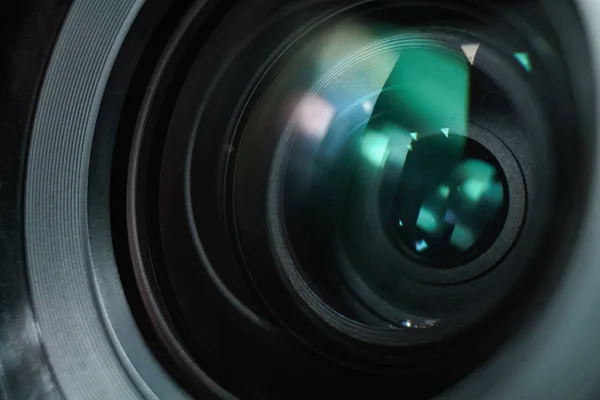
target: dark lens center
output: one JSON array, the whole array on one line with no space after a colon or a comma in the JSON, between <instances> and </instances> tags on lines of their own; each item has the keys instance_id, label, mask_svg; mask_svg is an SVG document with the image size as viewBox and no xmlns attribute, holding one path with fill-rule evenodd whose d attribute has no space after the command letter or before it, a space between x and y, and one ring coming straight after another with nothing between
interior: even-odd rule
<instances>
[{"instance_id":1,"label":"dark lens center","mask_svg":"<svg viewBox=\"0 0 600 400\"><path fill-rule=\"evenodd\" d=\"M401 169L398 174L387 173L386 184L395 186L391 191L391 197L385 206L383 216L393 235L392 240L410 257L415 258L420 262L437 267L458 266L482 254L494 241L500 233L506 216L508 200L506 179L496 159L485 147L474 140L462 136L440 132L412 142Z\"/></svg>"}]
</instances>

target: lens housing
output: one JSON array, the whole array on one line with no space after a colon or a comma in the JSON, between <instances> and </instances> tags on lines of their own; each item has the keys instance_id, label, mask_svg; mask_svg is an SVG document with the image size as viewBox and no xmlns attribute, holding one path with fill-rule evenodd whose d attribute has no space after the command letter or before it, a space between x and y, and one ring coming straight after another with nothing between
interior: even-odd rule
<instances>
[{"instance_id":1,"label":"lens housing","mask_svg":"<svg viewBox=\"0 0 600 400\"><path fill-rule=\"evenodd\" d=\"M368 3L356 4L332 2L294 3L274 1L246 3L220 9L179 3L182 24L161 58L156 49L141 53L142 48L177 25L177 15L170 25L142 23L150 9L135 2L111 1L111 8L75 8L47 77L32 134L32 151L27 171L25 239L36 246L25 249L36 316L61 299L70 332L83 332L93 323L103 334L89 347L89 336L73 334L72 348L59 351L63 333L53 335L59 319L41 317L38 322L56 376L67 396L82 397L111 380L113 398L154 389L173 399L185 394L151 379L151 389L144 383L149 373L166 377L146 348L128 307L148 313L143 332L154 353L180 382L199 398L211 393L228 398L230 392L243 398L305 398L311 396L388 396L401 390L413 397L431 397L470 373L531 315L520 315L540 282L555 270L570 245L576 225L562 210L578 210L585 177L586 141L573 117L571 78L563 69L575 61L564 58L550 23L539 10L512 12L475 2ZM279 199L269 206L269 177L275 176L273 159L288 119L278 120L273 108L265 124L249 125L274 71L309 36L348 16L363 16L379 8L376 21L401 22L425 35L443 27L443 46L460 55L460 46L448 46L455 36L485 42L474 61L482 64L486 48L502 54L493 65L510 64L499 81L511 86L516 111L525 111L533 129L497 115L514 115L501 96L489 96L473 124L495 136L513 153L527 189L527 217L508 258L481 276L484 281L496 283L487 303L479 303L481 318L455 318L450 311L443 316L455 327L439 322L421 329L418 320L369 309L361 316L335 284L302 276L307 292L294 288L270 237L269 210L282 211ZM428 285L411 278L421 286L436 286L465 303L478 291L451 284ZM102 48L102 56L93 56L98 48L76 46L82 36L73 34L73 26L89 27L85 37ZM512 52L529 52L532 69L529 73ZM128 139L134 130L140 137L133 155L127 153ZM59 83L65 64L74 66L71 82ZM311 265L293 260L293 268L303 275ZM152 2L159 17L168 3ZM145 90L158 59L152 90ZM69 365L75 358L84 367L75 372ZM48 203L58 187L62 188L56 201ZM65 116L77 116L73 123L63 124ZM471 21L482 36L472 37ZM77 290L60 284L77 281ZM56 257L48 258L43 249L52 249ZM64 143L62 154L50 150ZM554 211L551 222L540 217ZM132 42L119 50L125 36ZM51 101L57 94L70 101ZM312 292L318 301L305 301ZM462 310L459 300L450 309ZM532 229L538 222L543 235ZM360 318L377 317L363 324ZM518 268L529 254L530 262ZM518 267L504 270L504 263ZM426 43L440 39L437 34Z\"/></svg>"}]
</instances>

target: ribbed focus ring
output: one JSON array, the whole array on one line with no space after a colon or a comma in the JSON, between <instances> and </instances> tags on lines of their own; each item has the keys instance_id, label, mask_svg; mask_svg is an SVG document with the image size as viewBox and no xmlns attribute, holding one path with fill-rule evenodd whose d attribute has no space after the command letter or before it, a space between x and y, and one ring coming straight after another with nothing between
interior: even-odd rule
<instances>
[{"instance_id":1,"label":"ribbed focus ring","mask_svg":"<svg viewBox=\"0 0 600 400\"><path fill-rule=\"evenodd\" d=\"M40 330L54 371L67 398L80 399L104 399L135 398L154 397L146 388L137 387L122 368L124 362L113 349L98 309L93 287L94 272L90 260L89 242L84 238L87 233L87 184L90 149L101 99L118 51L143 2L142 0L83 0L74 1L57 42L40 95L37 114L33 125L25 194L25 235L31 293Z\"/></svg>"}]
</instances>

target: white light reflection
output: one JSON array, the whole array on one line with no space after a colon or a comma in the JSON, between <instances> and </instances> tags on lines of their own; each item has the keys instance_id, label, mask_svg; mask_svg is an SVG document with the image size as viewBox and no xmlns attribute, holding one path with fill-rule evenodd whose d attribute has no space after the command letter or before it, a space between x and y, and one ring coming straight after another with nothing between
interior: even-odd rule
<instances>
[{"instance_id":1,"label":"white light reflection","mask_svg":"<svg viewBox=\"0 0 600 400\"><path fill-rule=\"evenodd\" d=\"M473 65L478 51L480 46L480 44L466 44L461 46L461 48L463 52L467 58L470 64Z\"/></svg>"},{"instance_id":2,"label":"white light reflection","mask_svg":"<svg viewBox=\"0 0 600 400\"><path fill-rule=\"evenodd\" d=\"M402 320L401 323L402 326L406 328L410 328L414 325L413 324L410 320Z\"/></svg>"},{"instance_id":3,"label":"white light reflection","mask_svg":"<svg viewBox=\"0 0 600 400\"><path fill-rule=\"evenodd\" d=\"M372 102L370 101L366 101L362 103L362 107L365 112L365 113L370 114L372 113L374 107Z\"/></svg>"},{"instance_id":4,"label":"white light reflection","mask_svg":"<svg viewBox=\"0 0 600 400\"><path fill-rule=\"evenodd\" d=\"M306 95L299 103L296 110L297 114L297 127L298 131L307 136L321 141L327 133L330 125L335 115L336 111L335 107L326 100L319 96L313 95Z\"/></svg>"}]
</instances>

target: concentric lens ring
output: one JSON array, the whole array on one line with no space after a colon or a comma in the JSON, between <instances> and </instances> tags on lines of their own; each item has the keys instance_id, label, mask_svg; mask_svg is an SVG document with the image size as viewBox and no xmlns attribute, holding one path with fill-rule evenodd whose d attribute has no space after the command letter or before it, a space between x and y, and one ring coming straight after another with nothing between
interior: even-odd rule
<instances>
[{"instance_id":1,"label":"concentric lens ring","mask_svg":"<svg viewBox=\"0 0 600 400\"><path fill-rule=\"evenodd\" d=\"M484 146L497 158L507 180L509 202L508 213L503 228L491 247L471 262L452 268L424 268L421 263L404 258L401 262L396 263L400 266L401 273L417 281L433 285L454 285L474 279L486 273L497 265L506 255L510 250L517 238L525 217L527 196L524 178L518 163L513 155L506 145L493 134L482 127L472 124L469 128L469 138L478 142ZM349 279L348 282L357 283L356 279ZM370 268L376 268L378 263L373 263Z\"/></svg>"},{"instance_id":2,"label":"concentric lens ring","mask_svg":"<svg viewBox=\"0 0 600 400\"><path fill-rule=\"evenodd\" d=\"M286 241L285 227L281 225L279 206L282 202L281 179L288 157L287 142L298 120L293 120L288 126L279 143L277 152L271 170L268 200L270 238L275 256L279 261L284 280L288 281L293 289L323 320L352 337L367 341L393 343L401 337L400 343L408 344L414 332L398 332L394 326L391 331L380 336L386 329L378 328L373 330L356 324L348 318L340 318L337 312L324 303L309 285L297 266L298 262L290 250ZM488 147L500 161L509 182L509 197L512 204L509 208L509 215L499 238L492 247L481 257L466 265L451 269L437 269L430 271L424 270L420 264L409 265L404 271L407 276L419 282L432 285L454 285L466 282L484 274L504 258L518 236L525 214L526 201L524 176L515 157L502 141L482 128L473 124L474 139ZM485 71L496 72L495 78L510 76L516 72L504 62L499 63L505 69L498 73L496 63L503 58L489 50L484 50L480 67ZM461 319L469 320L466 314L455 320L456 324L447 325L438 321L433 325L424 322L417 325L430 327L435 326L431 333L418 332L420 336L441 337L457 328ZM359 287L353 288L359 293L375 293L365 286L353 272L346 279ZM538 110L529 110L529 125L543 130L543 118L535 120L540 115ZM322 89L341 72L339 66L331 74L320 80L316 87ZM531 92L525 91L524 85L520 93L528 93L529 97L520 100L520 104L535 104L531 99ZM399 37L410 46L416 44L410 37ZM385 304L377 299L367 304ZM352 64L349 60L339 64L345 66ZM369 54L369 50L363 50L360 54ZM518 268L514 268L514 275L518 275ZM431 43L431 37L422 43ZM352 267L342 268L348 272ZM539 139L537 130L534 135ZM380 312L385 315L390 313ZM418 321L417 317L412 318Z\"/></svg>"}]
</instances>

